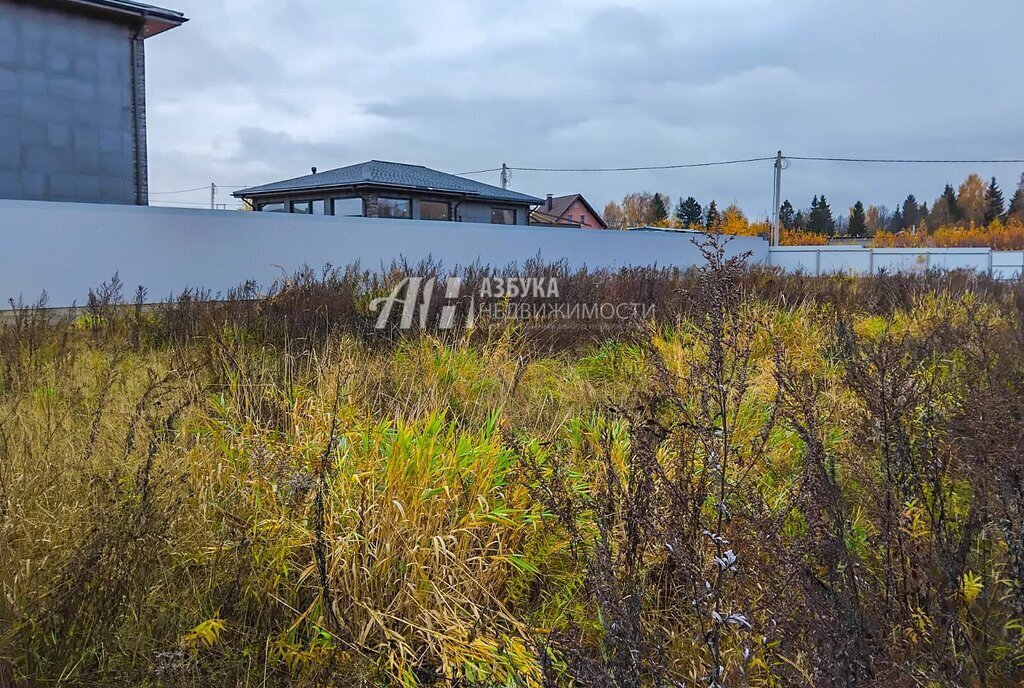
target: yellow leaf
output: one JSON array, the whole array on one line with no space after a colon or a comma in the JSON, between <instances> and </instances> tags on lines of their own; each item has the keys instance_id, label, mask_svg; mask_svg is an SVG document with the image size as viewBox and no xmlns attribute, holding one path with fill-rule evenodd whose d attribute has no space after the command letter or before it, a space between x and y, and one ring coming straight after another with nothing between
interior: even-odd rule
<instances>
[{"instance_id":1,"label":"yellow leaf","mask_svg":"<svg viewBox=\"0 0 1024 688\"><path fill-rule=\"evenodd\" d=\"M183 639L184 642L195 646L202 645L207 648L211 647L219 641L220 637L226 626L226 621L216 617L201 623L187 633Z\"/></svg>"},{"instance_id":2,"label":"yellow leaf","mask_svg":"<svg viewBox=\"0 0 1024 688\"><path fill-rule=\"evenodd\" d=\"M984 586L981 575L968 571L964 573L962 580L964 600L969 604L973 603L983 590Z\"/></svg>"}]
</instances>

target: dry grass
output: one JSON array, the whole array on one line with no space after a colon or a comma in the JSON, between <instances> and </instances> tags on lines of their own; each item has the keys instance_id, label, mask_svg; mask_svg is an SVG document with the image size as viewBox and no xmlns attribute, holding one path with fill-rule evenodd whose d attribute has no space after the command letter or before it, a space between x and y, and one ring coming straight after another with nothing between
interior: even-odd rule
<instances>
[{"instance_id":1,"label":"dry grass","mask_svg":"<svg viewBox=\"0 0 1024 688\"><path fill-rule=\"evenodd\" d=\"M966 275L818 279L750 271L711 252L711 268L694 275L664 271L576 274L548 265L578 300L649 297L658 304L656 320L596 336L588 329L481 327L468 335L374 333L365 303L394 280L347 272L298 278L267 300L209 304L189 299L148 311L120 305L115 291L98 294L86 316L52 322L33 308L18 310L0 334L0 685L597 686L918 686L1017 685L1024 660L1024 446L1023 290Z\"/></svg>"}]
</instances>

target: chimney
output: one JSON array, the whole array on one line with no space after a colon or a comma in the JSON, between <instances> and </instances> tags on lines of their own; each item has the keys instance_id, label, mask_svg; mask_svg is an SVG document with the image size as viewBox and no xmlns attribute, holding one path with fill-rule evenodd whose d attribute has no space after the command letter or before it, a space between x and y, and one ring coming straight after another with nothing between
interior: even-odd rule
<instances>
[{"instance_id":1,"label":"chimney","mask_svg":"<svg viewBox=\"0 0 1024 688\"><path fill-rule=\"evenodd\" d=\"M546 208L548 211L552 210L553 204L553 194L547 194L546 199Z\"/></svg>"}]
</instances>

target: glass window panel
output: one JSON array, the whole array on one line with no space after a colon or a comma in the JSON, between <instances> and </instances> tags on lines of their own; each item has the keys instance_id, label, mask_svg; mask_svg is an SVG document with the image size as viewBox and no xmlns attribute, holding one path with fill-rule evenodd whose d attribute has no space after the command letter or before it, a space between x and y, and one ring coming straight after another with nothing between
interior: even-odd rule
<instances>
[{"instance_id":1,"label":"glass window panel","mask_svg":"<svg viewBox=\"0 0 1024 688\"><path fill-rule=\"evenodd\" d=\"M508 224L512 225L516 224L516 209L492 208L491 213L491 224Z\"/></svg>"},{"instance_id":2,"label":"glass window panel","mask_svg":"<svg viewBox=\"0 0 1024 688\"><path fill-rule=\"evenodd\" d=\"M261 212L274 212L281 213L288 212L284 203L265 203L260 208Z\"/></svg>"},{"instance_id":3,"label":"glass window panel","mask_svg":"<svg viewBox=\"0 0 1024 688\"><path fill-rule=\"evenodd\" d=\"M450 220L450 206L447 202L425 201L420 202L420 219L425 220L447 221Z\"/></svg>"},{"instance_id":4,"label":"glass window panel","mask_svg":"<svg viewBox=\"0 0 1024 688\"><path fill-rule=\"evenodd\" d=\"M407 219L411 217L411 201L408 199L384 198L378 198L378 214L380 218L396 218Z\"/></svg>"},{"instance_id":5,"label":"glass window panel","mask_svg":"<svg viewBox=\"0 0 1024 688\"><path fill-rule=\"evenodd\" d=\"M345 198L335 198L333 201L333 213L335 216L348 217L362 217L364 214L362 198L356 197L349 197Z\"/></svg>"},{"instance_id":6,"label":"glass window panel","mask_svg":"<svg viewBox=\"0 0 1024 688\"><path fill-rule=\"evenodd\" d=\"M312 203L312 213L315 215L326 215L326 204L325 200L314 200Z\"/></svg>"},{"instance_id":7,"label":"glass window panel","mask_svg":"<svg viewBox=\"0 0 1024 688\"><path fill-rule=\"evenodd\" d=\"M311 214L312 210L310 201L293 201L291 204L291 212L297 214Z\"/></svg>"}]
</instances>

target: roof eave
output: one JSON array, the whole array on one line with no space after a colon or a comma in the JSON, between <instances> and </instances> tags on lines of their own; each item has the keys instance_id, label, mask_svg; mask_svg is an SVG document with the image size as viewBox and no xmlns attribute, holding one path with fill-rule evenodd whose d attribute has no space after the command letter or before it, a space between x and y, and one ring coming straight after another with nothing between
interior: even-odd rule
<instances>
[{"instance_id":1,"label":"roof eave","mask_svg":"<svg viewBox=\"0 0 1024 688\"><path fill-rule=\"evenodd\" d=\"M143 34L146 39L163 33L178 27L190 20L182 16L181 20L175 21L158 20L148 16L144 24Z\"/></svg>"},{"instance_id":2,"label":"roof eave","mask_svg":"<svg viewBox=\"0 0 1024 688\"><path fill-rule=\"evenodd\" d=\"M520 198L509 198L486 195L475 192L441 189L433 187L423 187L366 181L354 183L333 185L329 184L314 186L261 190L259 186L234 192L232 196L238 198L256 198L338 190L366 188L380 188L406 190L445 195L474 199L526 205L539 205L544 202L540 199L524 195Z\"/></svg>"},{"instance_id":3,"label":"roof eave","mask_svg":"<svg viewBox=\"0 0 1024 688\"><path fill-rule=\"evenodd\" d=\"M143 25L142 34L144 38L149 38L177 27L189 21L183 14L155 6L137 7L123 4L114 0L62 0L62 4L75 6L85 10L92 10L99 13L116 15L128 18L142 19Z\"/></svg>"}]
</instances>

